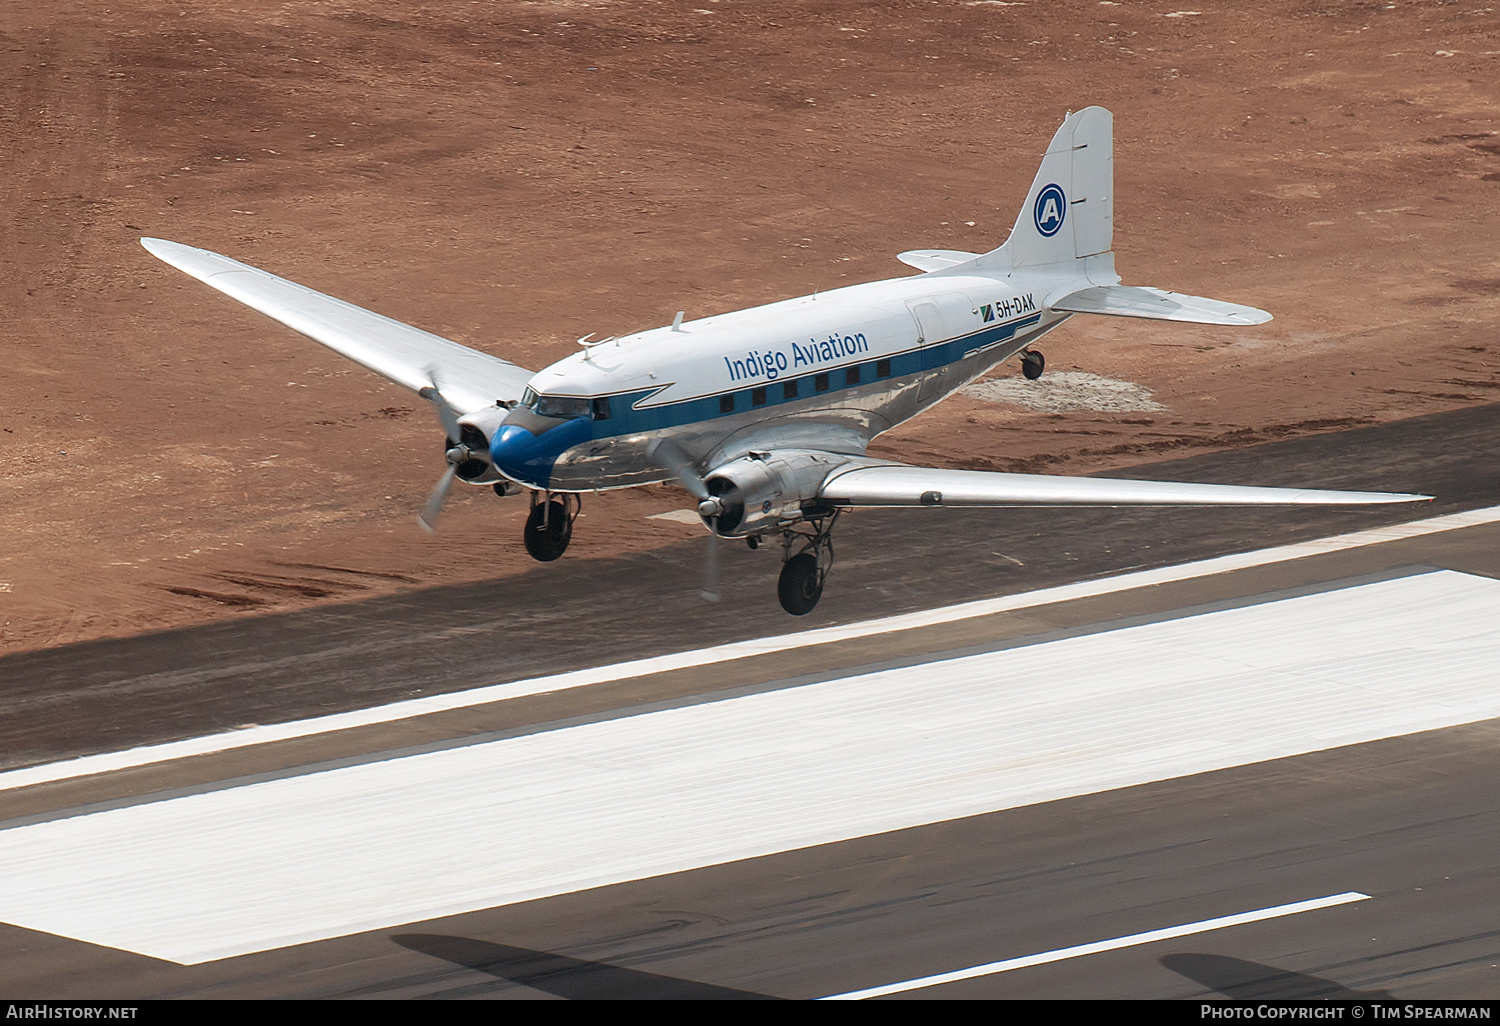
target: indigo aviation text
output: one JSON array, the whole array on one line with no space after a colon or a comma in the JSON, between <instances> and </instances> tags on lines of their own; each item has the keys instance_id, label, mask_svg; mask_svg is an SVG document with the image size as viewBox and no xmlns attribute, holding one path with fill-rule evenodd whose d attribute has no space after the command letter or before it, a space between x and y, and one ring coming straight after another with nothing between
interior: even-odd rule
<instances>
[{"instance_id":1,"label":"indigo aviation text","mask_svg":"<svg viewBox=\"0 0 1500 1026\"><path fill-rule=\"evenodd\" d=\"M743 359L724 358L730 381L736 381L763 378L774 381L783 372L799 373L802 368L811 368L870 351L869 344L863 332L850 335L830 335L823 341L812 337L806 345L796 342L789 343L790 355L786 348L747 353Z\"/></svg>"}]
</instances>

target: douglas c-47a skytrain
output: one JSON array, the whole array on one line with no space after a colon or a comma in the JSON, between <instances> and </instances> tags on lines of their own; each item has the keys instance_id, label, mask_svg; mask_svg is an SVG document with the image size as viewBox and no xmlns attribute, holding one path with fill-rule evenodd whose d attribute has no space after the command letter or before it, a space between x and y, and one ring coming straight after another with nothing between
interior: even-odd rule
<instances>
[{"instance_id":1,"label":"douglas c-47a skytrain","mask_svg":"<svg viewBox=\"0 0 1500 1026\"><path fill-rule=\"evenodd\" d=\"M152 255L422 396L434 406L445 432L447 467L420 520L430 530L454 476L508 495L529 490L532 506L523 536L527 550L542 562L557 559L568 545L582 493L677 479L693 495L710 540L705 597L716 597L716 539L781 540L780 602L789 613L805 614L817 604L832 560L831 531L842 510L859 506L1349 504L1412 501L1425 496L992 473L914 467L866 456L869 442L1015 355L1032 380L1044 371L1036 341L1075 313L1227 325L1263 324L1271 315L1255 308L1122 284L1114 269L1112 114L1094 106L1068 116L1053 138L1008 240L987 254L934 250L901 253L899 259L923 272L685 322L597 342L536 373L210 252L158 239L141 239Z\"/></svg>"}]
</instances>

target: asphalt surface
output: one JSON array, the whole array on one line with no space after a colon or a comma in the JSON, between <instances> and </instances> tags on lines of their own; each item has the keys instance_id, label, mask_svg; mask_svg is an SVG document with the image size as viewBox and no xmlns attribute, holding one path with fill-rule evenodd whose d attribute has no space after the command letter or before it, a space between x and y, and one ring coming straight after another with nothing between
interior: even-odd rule
<instances>
[{"instance_id":1,"label":"asphalt surface","mask_svg":"<svg viewBox=\"0 0 1500 1026\"><path fill-rule=\"evenodd\" d=\"M1133 569L1171 564L1500 503L1500 404L1140 467L1129 476L1176 480L1417 492L1437 496L1435 503L1347 509L896 510L860 512L842 519L834 536L838 558L819 606L808 617L788 617L774 598L780 551L723 545L721 603L710 605L697 598L704 544L696 541L629 559L558 561L517 577L118 640L92 642L0 658L0 769L209 733L250 723L272 723L640 657L1016 592Z\"/></svg>"},{"instance_id":2,"label":"asphalt surface","mask_svg":"<svg viewBox=\"0 0 1500 1026\"><path fill-rule=\"evenodd\" d=\"M749 994L809 998L1352 889L1372 894L1372 901L915 992L916 997L1059 997L1092 998L1303 997L1495 998L1500 992L1500 932L1493 915L1498 888L1493 866L1500 812L1494 751L1500 728L1491 722L945 823L530 903L189 967L0 925L0 993L18 997L737 997Z\"/></svg>"},{"instance_id":3,"label":"asphalt surface","mask_svg":"<svg viewBox=\"0 0 1500 1026\"><path fill-rule=\"evenodd\" d=\"M1487 721L915 828L190 967L0 924L0 994L17 997L817 997L1354 889L1372 900L913 992L914 997L1318 997L1378 999L1500 998L1497 852L1500 848L1500 721ZM703 607L683 584L696 548L645 559L559 565L491 587L440 589L352 606L13 657L0 663L11 765L313 714L612 661L1269 546L1500 502L1494 475L1498 406L1142 468L1140 477L1430 491L1440 504L1358 511L908 512L850 517L840 528L841 563L815 616L792 622L774 606L775 555L746 553L725 563L726 602ZM1500 526L1489 525L1159 586L746 660L709 672L678 672L0 793L2 826L321 767L654 708L986 646L1018 644L1434 566L1500 578Z\"/></svg>"}]
</instances>

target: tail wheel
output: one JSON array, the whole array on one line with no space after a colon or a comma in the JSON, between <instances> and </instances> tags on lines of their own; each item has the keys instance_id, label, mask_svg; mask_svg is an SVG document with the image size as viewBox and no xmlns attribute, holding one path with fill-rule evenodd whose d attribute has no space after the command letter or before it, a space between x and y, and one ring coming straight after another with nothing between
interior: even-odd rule
<instances>
[{"instance_id":1,"label":"tail wheel","mask_svg":"<svg viewBox=\"0 0 1500 1026\"><path fill-rule=\"evenodd\" d=\"M823 589L823 575L820 571L817 559L813 553L805 552L792 557L784 564L778 583L778 597L784 610L793 615L805 615L817 605Z\"/></svg>"},{"instance_id":2,"label":"tail wheel","mask_svg":"<svg viewBox=\"0 0 1500 1026\"><path fill-rule=\"evenodd\" d=\"M1042 374L1045 367L1045 359L1041 351L1031 350L1022 351L1021 357L1023 374L1027 380L1037 380Z\"/></svg>"}]
</instances>

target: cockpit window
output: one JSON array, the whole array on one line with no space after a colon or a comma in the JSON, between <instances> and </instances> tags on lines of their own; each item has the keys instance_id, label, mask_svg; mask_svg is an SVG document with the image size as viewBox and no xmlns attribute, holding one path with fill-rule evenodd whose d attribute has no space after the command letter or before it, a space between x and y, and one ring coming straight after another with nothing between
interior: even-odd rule
<instances>
[{"instance_id":1,"label":"cockpit window","mask_svg":"<svg viewBox=\"0 0 1500 1026\"><path fill-rule=\"evenodd\" d=\"M590 402L586 398L539 395L535 405L535 411L539 416L568 419L591 415Z\"/></svg>"},{"instance_id":2,"label":"cockpit window","mask_svg":"<svg viewBox=\"0 0 1500 1026\"><path fill-rule=\"evenodd\" d=\"M610 404L608 398L596 398L540 395L528 390L528 394L524 395L522 405L532 409L538 416L561 419L574 419L580 417L587 417L597 420L610 419Z\"/></svg>"}]
</instances>

